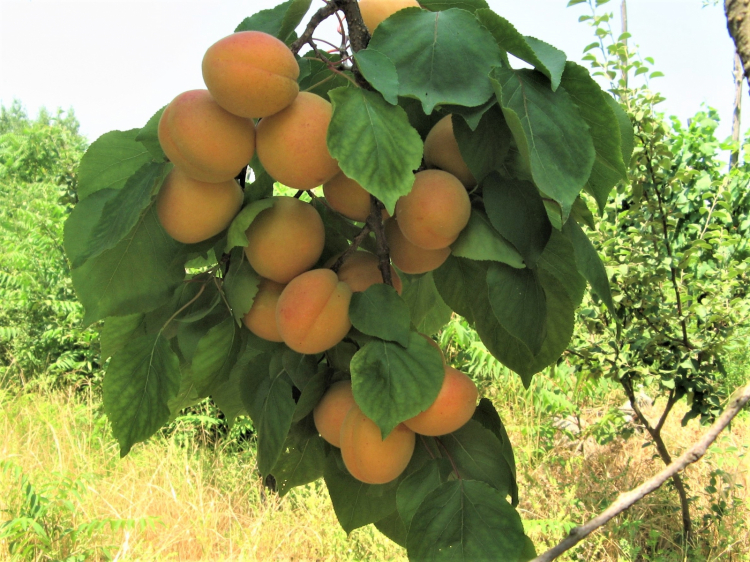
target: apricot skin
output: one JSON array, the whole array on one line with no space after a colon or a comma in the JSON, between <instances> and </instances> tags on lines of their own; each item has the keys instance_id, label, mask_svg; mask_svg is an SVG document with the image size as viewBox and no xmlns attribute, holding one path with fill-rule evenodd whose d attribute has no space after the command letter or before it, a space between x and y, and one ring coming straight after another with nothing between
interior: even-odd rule
<instances>
[{"instance_id":1,"label":"apricot skin","mask_svg":"<svg viewBox=\"0 0 750 562\"><path fill-rule=\"evenodd\" d=\"M274 342L279 342L283 341L278 331L276 323L276 309L279 297L285 287L285 285L266 279L261 279L258 290L253 302L251 309L247 312L243 318L243 322L248 329L254 334L263 339Z\"/></svg>"},{"instance_id":2,"label":"apricot skin","mask_svg":"<svg viewBox=\"0 0 750 562\"><path fill-rule=\"evenodd\" d=\"M424 147L424 157L426 165L430 168L438 168L450 173L458 178L467 189L473 188L477 183L462 156L453 130L452 115L447 115L435 124L426 137Z\"/></svg>"},{"instance_id":3,"label":"apricot skin","mask_svg":"<svg viewBox=\"0 0 750 562\"><path fill-rule=\"evenodd\" d=\"M279 298L276 313L277 327L284 342L293 350L303 354L314 354L322 352L334 346L344 338L352 326L348 315L351 291L345 283L339 281L335 273L328 269L316 269L304 273L294 278L286 287Z\"/></svg>"},{"instance_id":4,"label":"apricot skin","mask_svg":"<svg viewBox=\"0 0 750 562\"><path fill-rule=\"evenodd\" d=\"M179 95L167 106L160 119L158 127L158 137L162 148L168 159L196 180L212 183L217 183L233 179L252 158L255 151L255 127L252 120L231 114L219 106L207 90L192 90Z\"/></svg>"},{"instance_id":5,"label":"apricot skin","mask_svg":"<svg viewBox=\"0 0 750 562\"><path fill-rule=\"evenodd\" d=\"M441 266L451 253L450 247L434 250L423 249L413 244L403 235L395 218L391 218L384 223L385 235L389 246L392 263L400 270L408 274L417 274L429 272Z\"/></svg>"},{"instance_id":6,"label":"apricot skin","mask_svg":"<svg viewBox=\"0 0 750 562\"><path fill-rule=\"evenodd\" d=\"M207 87L218 103L230 113L247 118L260 118L269 116L282 110L293 102L299 92L297 80L299 76L299 67L291 51L283 42L269 34L257 31L246 31L232 34L218 41L207 50L202 62L203 77Z\"/></svg>"},{"instance_id":7,"label":"apricot skin","mask_svg":"<svg viewBox=\"0 0 750 562\"><path fill-rule=\"evenodd\" d=\"M371 34L379 24L391 15L400 10L409 7L420 7L419 3L415 0L359 0L358 4L362 15L363 21Z\"/></svg>"},{"instance_id":8,"label":"apricot skin","mask_svg":"<svg viewBox=\"0 0 750 562\"><path fill-rule=\"evenodd\" d=\"M240 209L243 201L243 193L238 183L233 178L217 184L203 182L193 179L184 173L178 166L170 171L162 185L157 197L156 208L159 219L166 232L177 241L187 244L197 243L212 237L227 228Z\"/></svg>"},{"instance_id":9,"label":"apricot skin","mask_svg":"<svg viewBox=\"0 0 750 562\"><path fill-rule=\"evenodd\" d=\"M261 120L257 128L257 148L258 156L264 168L276 181L294 189L307 190L322 185L340 172L337 161L330 155L327 145L327 133L332 114L332 106L328 101L314 94L301 92L292 104L280 112Z\"/></svg>"},{"instance_id":10,"label":"apricot skin","mask_svg":"<svg viewBox=\"0 0 750 562\"><path fill-rule=\"evenodd\" d=\"M300 274L308 270L316 263L323 251L325 239L324 226L319 214L310 204L291 197L275 197L273 206L260 212L245 233L249 242L245 250L249 263L260 276L282 284L286 284Z\"/></svg>"},{"instance_id":11,"label":"apricot skin","mask_svg":"<svg viewBox=\"0 0 750 562\"><path fill-rule=\"evenodd\" d=\"M416 437L413 431L400 423L383 441L380 428L355 405L348 411L341 428L341 452L345 465L353 477L368 484L384 484L397 478L406 468L414 451Z\"/></svg>"},{"instance_id":12,"label":"apricot skin","mask_svg":"<svg viewBox=\"0 0 750 562\"><path fill-rule=\"evenodd\" d=\"M467 375L449 366L446 366L443 384L437 398L427 410L404 422L404 424L416 433L429 436L438 436L447 434L457 430L470 420L474 413L478 396L478 392L475 384Z\"/></svg>"},{"instance_id":13,"label":"apricot skin","mask_svg":"<svg viewBox=\"0 0 750 562\"><path fill-rule=\"evenodd\" d=\"M370 214L371 204L370 194L357 182L349 178L342 172L341 172L323 185L323 193L328 203L333 209L349 219L361 222L365 222ZM382 219L385 220L390 216L384 208L382 214Z\"/></svg>"},{"instance_id":14,"label":"apricot skin","mask_svg":"<svg viewBox=\"0 0 750 562\"><path fill-rule=\"evenodd\" d=\"M338 274L339 280L345 282L350 288L352 292L362 292L374 284L383 283L382 275L379 268L379 260L377 256L369 252L363 251L356 251L348 256L339 269ZM391 274L394 287L399 295L402 291L402 283L398 275L393 267L391 267Z\"/></svg>"},{"instance_id":15,"label":"apricot skin","mask_svg":"<svg viewBox=\"0 0 750 562\"><path fill-rule=\"evenodd\" d=\"M341 429L344 419L349 411L355 404L352 389L351 381L340 381L335 383L331 386L313 411L313 417L316 428L322 437L333 446L340 447L340 441Z\"/></svg>"}]
</instances>

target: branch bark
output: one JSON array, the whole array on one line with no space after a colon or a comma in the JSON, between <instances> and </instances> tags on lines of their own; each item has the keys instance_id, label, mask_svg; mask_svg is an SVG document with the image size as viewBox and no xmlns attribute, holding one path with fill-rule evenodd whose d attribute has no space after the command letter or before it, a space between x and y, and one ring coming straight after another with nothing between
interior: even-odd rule
<instances>
[{"instance_id":1,"label":"branch bark","mask_svg":"<svg viewBox=\"0 0 750 562\"><path fill-rule=\"evenodd\" d=\"M573 547L593 532L661 486L668 480L688 466L702 458L710 446L715 442L719 435L750 400L750 384L735 392L724 412L700 440L680 457L655 476L629 492L621 494L613 504L599 515L581 526L574 528L564 540L550 550L535 558L530 562L550 562Z\"/></svg>"},{"instance_id":2,"label":"branch bark","mask_svg":"<svg viewBox=\"0 0 750 562\"><path fill-rule=\"evenodd\" d=\"M742 62L743 72L750 85L750 0L725 0L725 11L729 33L735 43L737 52Z\"/></svg>"}]
</instances>

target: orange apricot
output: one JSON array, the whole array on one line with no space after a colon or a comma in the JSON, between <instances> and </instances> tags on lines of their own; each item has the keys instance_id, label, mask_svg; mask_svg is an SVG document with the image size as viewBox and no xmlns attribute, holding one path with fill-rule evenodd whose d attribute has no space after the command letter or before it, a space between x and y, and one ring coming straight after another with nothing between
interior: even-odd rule
<instances>
[{"instance_id":1,"label":"orange apricot","mask_svg":"<svg viewBox=\"0 0 750 562\"><path fill-rule=\"evenodd\" d=\"M392 263L400 270L408 274L417 274L429 272L441 266L451 253L450 247L434 250L425 249L412 244L403 234L395 217L385 221L384 229L387 242L389 247Z\"/></svg>"},{"instance_id":2,"label":"orange apricot","mask_svg":"<svg viewBox=\"0 0 750 562\"><path fill-rule=\"evenodd\" d=\"M414 432L401 423L383 440L380 428L370 419L362 413L358 406L353 405L347 414L341 427L340 448L345 465L353 477L368 484L383 484L396 479L406 468L414 451L416 439Z\"/></svg>"},{"instance_id":3,"label":"orange apricot","mask_svg":"<svg viewBox=\"0 0 750 562\"><path fill-rule=\"evenodd\" d=\"M348 218L355 221L364 222L366 221L370 213L371 198L369 193L357 182L349 178L342 172L335 176L323 185L323 194L331 208ZM385 220L390 216L384 208L382 211L382 219Z\"/></svg>"},{"instance_id":4,"label":"orange apricot","mask_svg":"<svg viewBox=\"0 0 750 562\"><path fill-rule=\"evenodd\" d=\"M338 274L339 280L345 282L350 288L352 292L362 292L374 284L383 283L383 279L379 267L379 260L377 256L369 252L360 250L353 253L348 256L339 269ZM391 275L394 287L400 295L402 291L402 282L394 268L391 265Z\"/></svg>"},{"instance_id":5,"label":"orange apricot","mask_svg":"<svg viewBox=\"0 0 750 562\"><path fill-rule=\"evenodd\" d=\"M381 22L393 14L402 9L409 7L420 7L419 3L415 0L359 0L358 2L363 21L371 34Z\"/></svg>"},{"instance_id":6,"label":"orange apricot","mask_svg":"<svg viewBox=\"0 0 750 562\"><path fill-rule=\"evenodd\" d=\"M320 257L324 248L325 232L321 217L310 204L291 197L274 197L273 206L260 212L246 231L248 244L245 250L249 263L258 274L275 282L285 284L314 265Z\"/></svg>"},{"instance_id":7,"label":"orange apricot","mask_svg":"<svg viewBox=\"0 0 750 562\"><path fill-rule=\"evenodd\" d=\"M445 366L445 377L440 391L434 403L424 411L403 423L413 431L422 435L433 436L445 435L457 430L470 420L474 413L478 396L478 392L475 384L467 375L450 366Z\"/></svg>"},{"instance_id":8,"label":"orange apricot","mask_svg":"<svg viewBox=\"0 0 750 562\"><path fill-rule=\"evenodd\" d=\"M162 149L169 160L182 168L185 173L197 180L212 183L217 183L235 178L254 156L256 135L253 120L231 114L220 106L207 90L191 90L178 95L166 108L160 119L158 127L158 136Z\"/></svg>"},{"instance_id":9,"label":"orange apricot","mask_svg":"<svg viewBox=\"0 0 750 562\"><path fill-rule=\"evenodd\" d=\"M261 120L257 128L257 148L258 156L264 168L272 178L286 186L296 189L307 190L323 184L340 172L337 161L331 156L328 150L326 137L332 114L332 106L328 101L312 93L302 92L296 98L292 104L278 113Z\"/></svg>"},{"instance_id":10,"label":"orange apricot","mask_svg":"<svg viewBox=\"0 0 750 562\"><path fill-rule=\"evenodd\" d=\"M279 297L286 286L268 279L262 278L251 308L243 317L243 321L246 327L254 334L263 339L274 342L279 342L283 341L279 333L276 323L276 309Z\"/></svg>"},{"instance_id":11,"label":"orange apricot","mask_svg":"<svg viewBox=\"0 0 750 562\"><path fill-rule=\"evenodd\" d=\"M220 183L208 183L196 180L185 174L180 167L174 167L164 180L156 200L156 208L159 219L166 232L177 241L188 244L197 243L212 237L227 228L240 209L243 201L243 191L234 179L227 180Z\"/></svg>"},{"instance_id":12,"label":"orange apricot","mask_svg":"<svg viewBox=\"0 0 750 562\"><path fill-rule=\"evenodd\" d=\"M282 41L271 35L257 31L236 32L213 44L205 53L202 63L203 78L209 91L223 108L236 115L249 118L260 118L269 116L282 110L291 104L300 92L297 81L299 74L299 66L292 52Z\"/></svg>"},{"instance_id":13,"label":"orange apricot","mask_svg":"<svg viewBox=\"0 0 750 562\"><path fill-rule=\"evenodd\" d=\"M351 408L355 403L352 391L351 381L338 381L329 388L313 411L315 427L323 438L332 445L340 448L340 441L341 429L344 419Z\"/></svg>"},{"instance_id":14,"label":"orange apricot","mask_svg":"<svg viewBox=\"0 0 750 562\"><path fill-rule=\"evenodd\" d=\"M430 168L438 168L450 173L458 178L466 188L473 188L477 182L464 160L454 133L452 119L450 113L435 124L426 137L424 147L424 157L426 165Z\"/></svg>"},{"instance_id":15,"label":"orange apricot","mask_svg":"<svg viewBox=\"0 0 750 562\"><path fill-rule=\"evenodd\" d=\"M286 287L279 298L276 313L277 327L284 342L293 350L303 354L314 354L322 352L334 346L345 337L351 326L348 314L351 297L351 291L346 283L339 281L335 273L328 269L315 269L301 274L293 279Z\"/></svg>"}]
</instances>

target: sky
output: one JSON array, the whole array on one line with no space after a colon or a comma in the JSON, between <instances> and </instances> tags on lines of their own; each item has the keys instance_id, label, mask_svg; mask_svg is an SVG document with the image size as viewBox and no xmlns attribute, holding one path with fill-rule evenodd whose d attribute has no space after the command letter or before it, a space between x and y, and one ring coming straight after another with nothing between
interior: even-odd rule
<instances>
[{"instance_id":1,"label":"sky","mask_svg":"<svg viewBox=\"0 0 750 562\"><path fill-rule=\"evenodd\" d=\"M0 0L0 104L7 106L17 97L32 116L41 108L73 108L81 124L81 131L91 141L112 129L124 130L143 126L152 114L181 92L205 87L201 76L201 61L206 48L232 31L247 15L276 5L283 0L89 0ZM729 136L734 95L732 72L734 47L728 35L721 5L702 8L702 0L628 0L628 29L642 56L655 58L655 68L666 75L651 82L651 87L667 97L660 109L685 121L705 104L716 108L722 117L719 138ZM535 36L565 51L570 60L581 62L584 47L595 40L591 29L577 18L590 12L586 3L566 9L567 0L488 0L493 10L510 20L522 33ZM599 10L617 12L612 25L619 32L621 24L619 16L620 0L612 0ZM331 38L335 33L335 24L329 20L315 36ZM745 85L743 122L750 126L750 102ZM314 0L308 18L323 0Z\"/></svg>"}]
</instances>

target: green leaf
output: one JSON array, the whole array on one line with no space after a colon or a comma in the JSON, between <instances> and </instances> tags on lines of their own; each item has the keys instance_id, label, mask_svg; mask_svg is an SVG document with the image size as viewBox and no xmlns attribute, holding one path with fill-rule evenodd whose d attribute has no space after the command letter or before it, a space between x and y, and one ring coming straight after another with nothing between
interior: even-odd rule
<instances>
[{"instance_id":1,"label":"green leaf","mask_svg":"<svg viewBox=\"0 0 750 562\"><path fill-rule=\"evenodd\" d=\"M245 186L243 208L253 202L262 199L267 199L272 198L275 181L265 170L260 162L256 152L248 167L253 171L254 179L252 183Z\"/></svg>"},{"instance_id":2,"label":"green leaf","mask_svg":"<svg viewBox=\"0 0 750 562\"><path fill-rule=\"evenodd\" d=\"M111 359L103 383L103 396L104 410L111 424L113 433L120 446L120 456L125 457L135 443L145 441L167 422L170 414L168 403L178 392L180 385L179 361L165 338L158 334L154 336L143 336L132 340Z\"/></svg>"},{"instance_id":3,"label":"green leaf","mask_svg":"<svg viewBox=\"0 0 750 562\"><path fill-rule=\"evenodd\" d=\"M480 210L472 209L469 222L451 247L452 255L459 257L482 261L495 261L504 263L516 268L525 268L522 257L514 247L499 233L493 228L487 216Z\"/></svg>"},{"instance_id":4,"label":"green leaf","mask_svg":"<svg viewBox=\"0 0 750 562\"><path fill-rule=\"evenodd\" d=\"M407 538L407 552L410 560L428 560L438 562L445 560L492 560L498 562L517 562L524 551L525 537L521 520L515 509L502 497L501 493L484 483L470 480L459 480L445 483L430 493L421 504L412 521Z\"/></svg>"},{"instance_id":5,"label":"green leaf","mask_svg":"<svg viewBox=\"0 0 750 562\"><path fill-rule=\"evenodd\" d=\"M78 171L77 195L81 200L98 191L106 189L120 190L128 179L142 166L152 160L152 156L143 144L135 141L141 129L133 129L126 131L113 131L106 133L97 139L88 149L82 159Z\"/></svg>"},{"instance_id":6,"label":"green leaf","mask_svg":"<svg viewBox=\"0 0 750 562\"><path fill-rule=\"evenodd\" d=\"M595 219L583 197L579 195L574 204L571 210L571 217L577 222L582 223L592 229L596 229ZM558 230L562 230L562 226L561 224Z\"/></svg>"},{"instance_id":7,"label":"green leaf","mask_svg":"<svg viewBox=\"0 0 750 562\"><path fill-rule=\"evenodd\" d=\"M400 274L403 285L402 297L410 309L411 321L418 332L429 336L437 332L450 321L452 310L444 303L437 290L431 272L421 275Z\"/></svg>"},{"instance_id":8,"label":"green leaf","mask_svg":"<svg viewBox=\"0 0 750 562\"><path fill-rule=\"evenodd\" d=\"M101 355L103 360L111 357L126 345L134 337L145 336L144 314L134 314L132 315L118 317L114 316L105 319L104 326L101 331L100 340Z\"/></svg>"},{"instance_id":9,"label":"green leaf","mask_svg":"<svg viewBox=\"0 0 750 562\"><path fill-rule=\"evenodd\" d=\"M107 316L127 315L151 310L168 301L174 290L184 279L183 246L172 239L162 228L152 205L144 214L133 230L116 246L89 260L81 266L72 270L71 274L74 288L85 309L84 323L88 325Z\"/></svg>"},{"instance_id":10,"label":"green leaf","mask_svg":"<svg viewBox=\"0 0 750 562\"><path fill-rule=\"evenodd\" d=\"M149 152L153 158L158 162L166 161L166 157L161 147L158 137L158 125L166 106L164 106L153 115L142 129L138 133L135 140L141 143Z\"/></svg>"},{"instance_id":11,"label":"green leaf","mask_svg":"<svg viewBox=\"0 0 750 562\"><path fill-rule=\"evenodd\" d=\"M580 274L577 267L573 245L568 238L557 230L553 230L549 241L538 263L539 267L553 275L565 289L572 304L577 307L581 302L586 288L586 281Z\"/></svg>"},{"instance_id":12,"label":"green leaf","mask_svg":"<svg viewBox=\"0 0 750 562\"><path fill-rule=\"evenodd\" d=\"M287 348L282 355L282 365L296 387L301 390L304 390L309 382L316 376L318 368L318 358L314 355L307 355L301 354Z\"/></svg>"},{"instance_id":13,"label":"green leaf","mask_svg":"<svg viewBox=\"0 0 750 562\"><path fill-rule=\"evenodd\" d=\"M349 85L349 80L341 74L331 71L328 65L320 60L309 60L316 59L320 56L324 57L334 64L338 63L341 59L340 54L330 54L320 51L316 55L315 51L310 51L305 54L303 58L298 60L300 66L301 72L299 83L300 91L307 91L328 99L330 100L328 93L332 90ZM344 71L345 74L351 76L350 72Z\"/></svg>"},{"instance_id":14,"label":"green leaf","mask_svg":"<svg viewBox=\"0 0 750 562\"><path fill-rule=\"evenodd\" d=\"M319 436L310 418L292 426L284 445L283 450L272 471L277 483L277 490L280 496L286 495L292 488L312 482L323 476L326 462L324 443L323 439Z\"/></svg>"},{"instance_id":15,"label":"green leaf","mask_svg":"<svg viewBox=\"0 0 750 562\"><path fill-rule=\"evenodd\" d=\"M406 304L393 287L380 283L376 283L368 288L363 292L357 292L352 295L349 311L349 316L353 326L361 332L385 340L394 341L405 347L409 344L410 324L410 313Z\"/></svg>"},{"instance_id":16,"label":"green leaf","mask_svg":"<svg viewBox=\"0 0 750 562\"><path fill-rule=\"evenodd\" d=\"M529 268L535 267L547 244L553 230L542 198L534 184L526 181L509 179L505 180L496 172L487 177L483 184L484 202L487 215L495 229L516 248Z\"/></svg>"},{"instance_id":17,"label":"green leaf","mask_svg":"<svg viewBox=\"0 0 750 562\"><path fill-rule=\"evenodd\" d=\"M563 232L568 238L573 246L578 270L589 283L593 292L602 300L610 311L612 315L616 317L616 309L612 298L609 280L602 260L588 237L575 221L568 221L563 228Z\"/></svg>"},{"instance_id":18,"label":"green leaf","mask_svg":"<svg viewBox=\"0 0 750 562\"><path fill-rule=\"evenodd\" d=\"M513 137L498 105L493 105L481 118L477 127L473 130L465 119L452 116L453 130L462 156L474 177L479 183L491 172L499 168L508 154Z\"/></svg>"},{"instance_id":19,"label":"green leaf","mask_svg":"<svg viewBox=\"0 0 750 562\"><path fill-rule=\"evenodd\" d=\"M226 381L237 357L239 340L239 330L231 316L211 328L199 341L191 362L190 373L191 380L195 383L198 394L202 396L208 395L211 389Z\"/></svg>"},{"instance_id":20,"label":"green leaf","mask_svg":"<svg viewBox=\"0 0 750 562\"><path fill-rule=\"evenodd\" d=\"M264 210L272 207L276 198L269 198L255 201L243 208L240 212L233 220L229 227L227 237L227 242L225 252L228 253L235 247L247 247L248 243L247 237L245 233L256 217Z\"/></svg>"},{"instance_id":21,"label":"green leaf","mask_svg":"<svg viewBox=\"0 0 750 562\"><path fill-rule=\"evenodd\" d=\"M415 513L426 496L445 482L453 469L449 460L444 458L436 458L429 461L402 481L397 489L396 502L401 520L408 531Z\"/></svg>"},{"instance_id":22,"label":"green leaf","mask_svg":"<svg viewBox=\"0 0 750 562\"><path fill-rule=\"evenodd\" d=\"M357 352L351 362L352 387L355 400L364 414L375 422L380 428L384 439L395 426L425 410L434 402L442 386L445 374L441 354L421 336L414 332L410 332L406 349L397 344L374 339Z\"/></svg>"},{"instance_id":23,"label":"green leaf","mask_svg":"<svg viewBox=\"0 0 750 562\"><path fill-rule=\"evenodd\" d=\"M334 90L329 93L333 106L333 115L329 126L327 141L331 155L338 160L340 168L346 176L356 181L366 190L382 201L389 213L393 214L398 198L409 193L414 182L414 172L421 164L423 144L416 130L410 125L406 114L402 108L388 104L380 94L359 88L345 87Z\"/></svg>"},{"instance_id":24,"label":"green leaf","mask_svg":"<svg viewBox=\"0 0 750 562\"><path fill-rule=\"evenodd\" d=\"M267 33L287 43L296 28L302 21L310 7L311 0L288 0L270 9L262 10L243 20L236 28L234 32L251 31L259 31Z\"/></svg>"},{"instance_id":25,"label":"green leaf","mask_svg":"<svg viewBox=\"0 0 750 562\"><path fill-rule=\"evenodd\" d=\"M461 116L469 126L470 130L475 131L479 125L482 118L488 111L497 105L497 100L495 96L492 96L482 105L474 107L468 107L447 105L442 107L445 113L449 113Z\"/></svg>"},{"instance_id":26,"label":"green leaf","mask_svg":"<svg viewBox=\"0 0 750 562\"><path fill-rule=\"evenodd\" d=\"M486 0L421 0L420 4L422 8L435 12L447 10L453 8L459 8L474 13L476 10L489 7Z\"/></svg>"},{"instance_id":27,"label":"green leaf","mask_svg":"<svg viewBox=\"0 0 750 562\"><path fill-rule=\"evenodd\" d=\"M300 396L297 402L293 418L293 422L298 422L310 414L321 399L325 393L328 373L324 370L314 375L303 388Z\"/></svg>"},{"instance_id":28,"label":"green leaf","mask_svg":"<svg viewBox=\"0 0 750 562\"><path fill-rule=\"evenodd\" d=\"M501 64L501 54L495 40L470 12L459 9L451 9L437 13L414 8L408 8L398 12L380 24L373 35L368 47L383 53L395 64L398 74L400 96L416 98L421 101L425 114L430 115L437 105L451 104L473 107L481 105L491 97L492 89L486 78L491 68Z\"/></svg>"},{"instance_id":29,"label":"green leaf","mask_svg":"<svg viewBox=\"0 0 750 562\"><path fill-rule=\"evenodd\" d=\"M524 159L529 162L534 182L538 188L560 204L566 218L573 203L590 176L596 154L588 128L569 94L562 87L552 93L546 78L537 72L529 70L514 70L494 68L490 77L507 122Z\"/></svg>"},{"instance_id":30,"label":"green leaf","mask_svg":"<svg viewBox=\"0 0 750 562\"><path fill-rule=\"evenodd\" d=\"M385 536L400 546L405 548L406 544L407 531L403 522L400 517L398 512L395 511L388 516L374 523L374 526Z\"/></svg>"},{"instance_id":31,"label":"green leaf","mask_svg":"<svg viewBox=\"0 0 750 562\"><path fill-rule=\"evenodd\" d=\"M614 112L617 119L620 130L620 134L622 155L622 159L626 168L629 168L635 142L635 135L634 128L629 116L625 110L614 98L609 95L605 94L607 102L610 107Z\"/></svg>"},{"instance_id":32,"label":"green leaf","mask_svg":"<svg viewBox=\"0 0 750 562\"><path fill-rule=\"evenodd\" d=\"M627 170L624 162L621 141L620 127L617 117L608 100L612 100L611 96L605 93L585 68L573 62L568 62L563 76L562 85L577 105L581 115L588 125L596 153L596 159L586 189L597 201L602 213L610 191L620 180L627 180Z\"/></svg>"},{"instance_id":33,"label":"green leaf","mask_svg":"<svg viewBox=\"0 0 750 562\"><path fill-rule=\"evenodd\" d=\"M252 306L259 287L260 278L250 265L244 251L240 248L234 248L231 253L230 266L223 284L223 288L228 302L232 309L232 313L238 325L242 325L242 319Z\"/></svg>"},{"instance_id":34,"label":"green leaf","mask_svg":"<svg viewBox=\"0 0 750 562\"><path fill-rule=\"evenodd\" d=\"M361 73L374 89L381 93L384 99L392 105L397 105L399 89L398 84L398 76L396 68L391 60L385 55L373 49L364 49L355 54L355 59Z\"/></svg>"},{"instance_id":35,"label":"green leaf","mask_svg":"<svg viewBox=\"0 0 750 562\"><path fill-rule=\"evenodd\" d=\"M512 487L510 493L512 500L512 505L517 506L519 501L516 477L516 464L511 442L506 430L500 418L491 401L486 398L482 398L479 403L472 418L494 434L500 442L502 447L502 454L509 468L512 475Z\"/></svg>"}]
</instances>

